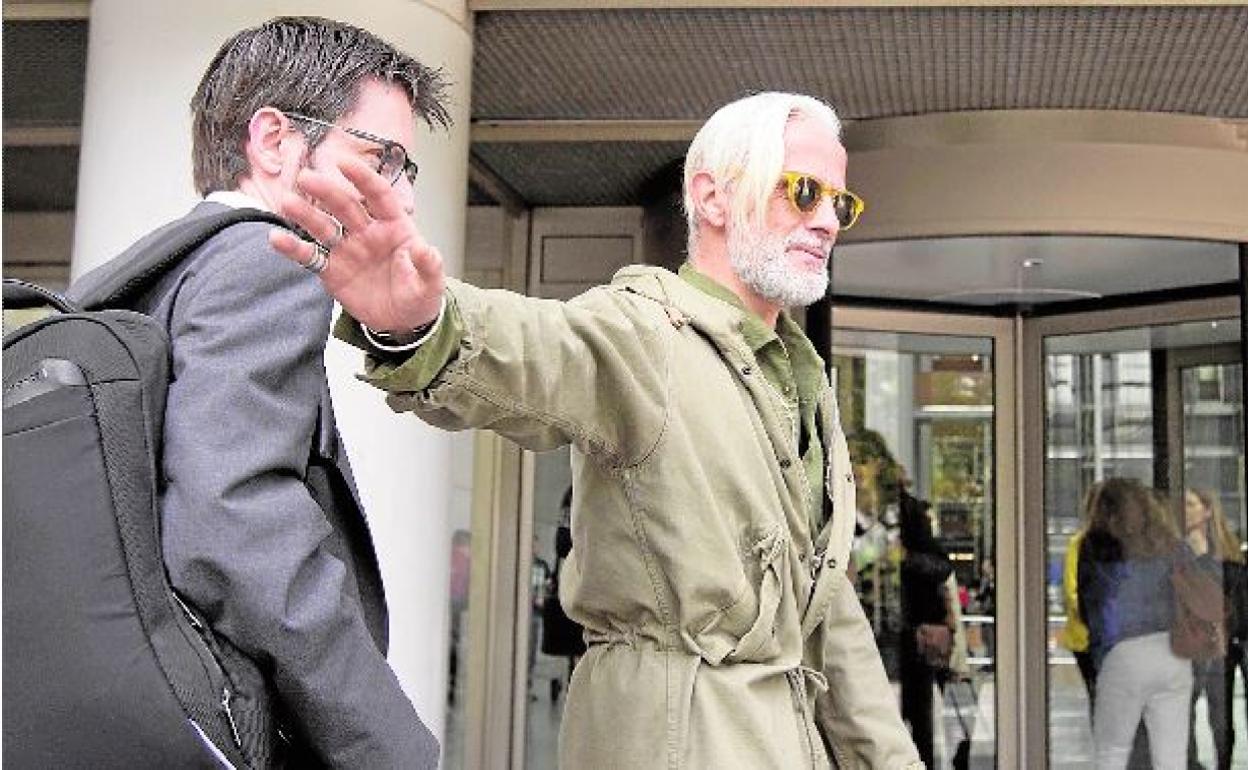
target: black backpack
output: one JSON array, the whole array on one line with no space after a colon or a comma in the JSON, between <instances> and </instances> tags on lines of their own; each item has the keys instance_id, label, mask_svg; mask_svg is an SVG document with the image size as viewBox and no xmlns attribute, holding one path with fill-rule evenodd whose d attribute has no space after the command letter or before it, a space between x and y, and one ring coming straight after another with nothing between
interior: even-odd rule
<instances>
[{"instance_id":1,"label":"black backpack","mask_svg":"<svg viewBox=\"0 0 1248 770\"><path fill-rule=\"evenodd\" d=\"M258 668L227 644L219 644L205 624L171 589L162 557L158 503L160 442L169 372L169 342L160 322L120 308L219 231L241 221L282 221L257 210L240 209L167 227L122 256L126 269L79 310L54 293L20 281L4 280L3 411L3 755L6 766L24 768L269 767L279 760L281 742L270 692Z\"/></svg>"}]
</instances>

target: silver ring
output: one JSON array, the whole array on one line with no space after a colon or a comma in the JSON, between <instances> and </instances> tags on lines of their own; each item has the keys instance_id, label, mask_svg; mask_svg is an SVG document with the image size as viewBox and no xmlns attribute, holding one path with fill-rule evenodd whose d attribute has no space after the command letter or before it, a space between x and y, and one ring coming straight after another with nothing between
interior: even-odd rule
<instances>
[{"instance_id":1,"label":"silver ring","mask_svg":"<svg viewBox=\"0 0 1248 770\"><path fill-rule=\"evenodd\" d=\"M318 275L326 269L329 261L329 250L320 243L315 243L314 257L306 263L302 264L302 267L313 274Z\"/></svg>"}]
</instances>

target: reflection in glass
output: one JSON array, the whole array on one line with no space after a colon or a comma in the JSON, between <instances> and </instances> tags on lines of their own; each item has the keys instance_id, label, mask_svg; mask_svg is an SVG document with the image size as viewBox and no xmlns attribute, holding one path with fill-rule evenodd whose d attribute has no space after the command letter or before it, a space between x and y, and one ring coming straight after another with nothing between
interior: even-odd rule
<instances>
[{"instance_id":1,"label":"reflection in glass","mask_svg":"<svg viewBox=\"0 0 1248 770\"><path fill-rule=\"evenodd\" d=\"M990 339L833 329L833 364L839 404L856 476L858 511L851 575L917 744L934 767L947 766L960 745L966 744L972 767L995 767L995 551L993 350Z\"/></svg>"},{"instance_id":2,"label":"reflection in glass","mask_svg":"<svg viewBox=\"0 0 1248 770\"><path fill-rule=\"evenodd\" d=\"M558 736L567 686L576 662L584 649L580 626L566 617L558 600L559 578L564 560L571 548L570 520L571 488L570 451L566 448L539 454L535 458L532 558L527 609L529 626L529 644L526 667L525 768L552 768L556 766Z\"/></svg>"},{"instance_id":3,"label":"reflection in glass","mask_svg":"<svg viewBox=\"0 0 1248 770\"><path fill-rule=\"evenodd\" d=\"M1129 590L1127 576L1137 570L1126 545L1107 558L1103 542L1091 543L1096 517L1106 515L1101 495L1106 485L1135 484L1148 491L1166 525L1195 552L1221 564L1237 555L1245 524L1241 370L1238 361L1238 321L1191 323L1045 338L1044 349L1045 437L1044 502L1047 539L1047 588L1049 623L1049 739L1051 767L1095 768L1098 744L1104 761L1110 720L1103 720L1094 740L1091 714L1123 663L1127 648L1104 644L1104 636L1118 641L1124 627L1131 645L1154 644L1145 671L1154 675L1170 662L1176 605L1169 578L1161 581L1144 604L1119 601L1109 631L1101 608L1088 606L1087 584L1111 574L1114 591ZM1243 684L1231 671L1225 677L1220 655L1213 678L1220 684L1213 696L1200 687L1201 673L1214 665L1184 656L1176 669L1195 674L1197 698L1185 697L1182 709L1157 723L1184 730L1178 760L1186 766L1248 766L1248 754L1242 748L1232 765L1227 738L1233 726L1244 743ZM1226 515L1226 533L1236 544L1228 552L1200 544L1202 523L1188 529L1188 490L1209 490L1208 496ZM1149 742L1143 729L1136 729L1129 750L1131 766L1144 765L1175 747L1168 733ZM1152 613L1160 612L1169 626L1146 629ZM1234 687L1234 698L1221 697L1221 682ZM1129 680L1142 687L1143 673L1136 672ZM1228 635L1224 647L1233 652L1238 646ZM1239 589L1220 599L1229 607ZM1120 705L1109 710L1134 712L1132 707Z\"/></svg>"},{"instance_id":4,"label":"reflection in glass","mask_svg":"<svg viewBox=\"0 0 1248 770\"><path fill-rule=\"evenodd\" d=\"M453 497L450 516L452 533L447 546L449 550L448 646L445 725L442 743L442 767L448 770L460 770L465 767L466 739L468 723L469 680L471 676L470 612L472 583L472 511L470 494L458 494ZM452 441L457 466L461 475L472 468L474 440L470 433L455 435ZM471 476L457 476L453 482L457 490L471 490Z\"/></svg>"}]
</instances>

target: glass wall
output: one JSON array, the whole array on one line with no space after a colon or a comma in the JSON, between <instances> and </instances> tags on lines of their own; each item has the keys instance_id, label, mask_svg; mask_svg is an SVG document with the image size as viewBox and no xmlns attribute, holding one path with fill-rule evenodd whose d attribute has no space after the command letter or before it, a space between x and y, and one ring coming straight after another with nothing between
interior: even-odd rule
<instances>
[{"instance_id":1,"label":"glass wall","mask_svg":"<svg viewBox=\"0 0 1248 770\"><path fill-rule=\"evenodd\" d=\"M1244 587L1229 588L1240 561L1245 527L1243 404L1238 319L1229 319L1045 337L1043 344L1044 398L1044 506L1046 531L1050 764L1059 768L1096 768L1098 752L1127 751L1132 766L1149 766L1149 758L1179 752L1188 767L1248 767L1243 683L1220 654L1200 663L1172 655L1169 630L1174 626L1168 572L1153 576L1154 588L1143 601L1131 597L1155 563L1153 541L1186 543L1193 553L1206 553L1228 580L1224 608L1229 617ZM1151 733L1133 726L1151 709L1157 724ZM1233 756L1224 740L1232 728L1241 736ZM1132 722L1125 746L1118 722ZM1185 694L1176 677L1196 684ZM1161 705L1172 690L1174 706ZM1155 643L1157 649L1144 656L1144 646ZM1101 726L1094 737L1093 713ZM1239 647L1222 645L1233 656ZM1131 668L1136 657L1147 663Z\"/></svg>"},{"instance_id":2,"label":"glass wall","mask_svg":"<svg viewBox=\"0 0 1248 770\"><path fill-rule=\"evenodd\" d=\"M832 358L843 427L848 438L858 489L857 523L851 575L876 636L885 665L921 751L931 750L932 767L947 767L960 743L968 744L972 768L996 766L996 564L994 433L994 352L991 338L834 329ZM915 640L919 626L947 621L956 628L948 671L924 659ZM914 567L919 551L936 554L953 568L950 578L920 574Z\"/></svg>"}]
</instances>

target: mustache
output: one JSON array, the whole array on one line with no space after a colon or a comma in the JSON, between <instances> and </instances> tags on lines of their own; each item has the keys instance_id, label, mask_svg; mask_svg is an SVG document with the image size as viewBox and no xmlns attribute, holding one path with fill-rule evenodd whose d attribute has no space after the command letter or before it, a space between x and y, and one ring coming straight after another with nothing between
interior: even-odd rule
<instances>
[{"instance_id":1,"label":"mustache","mask_svg":"<svg viewBox=\"0 0 1248 770\"><path fill-rule=\"evenodd\" d=\"M786 249L795 247L800 248L810 248L817 249L825 255L830 255L833 244L832 239L821 238L815 235L798 233L788 236L784 241Z\"/></svg>"}]
</instances>

